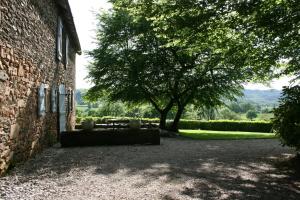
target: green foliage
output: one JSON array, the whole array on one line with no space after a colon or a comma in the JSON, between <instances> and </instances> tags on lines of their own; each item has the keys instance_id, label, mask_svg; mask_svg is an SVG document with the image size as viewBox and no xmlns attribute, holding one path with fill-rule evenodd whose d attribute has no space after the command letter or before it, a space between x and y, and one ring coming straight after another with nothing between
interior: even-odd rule
<instances>
[{"instance_id":1,"label":"green foliage","mask_svg":"<svg viewBox=\"0 0 300 200\"><path fill-rule=\"evenodd\" d=\"M282 96L280 99L280 103L279 107L274 110L274 117L273 121L274 125L274 129L278 135L279 135L283 143L284 144L293 147L295 147L299 152L300 148L300 87L299 85L297 86L284 88Z\"/></svg>"},{"instance_id":2,"label":"green foliage","mask_svg":"<svg viewBox=\"0 0 300 200\"><path fill-rule=\"evenodd\" d=\"M199 130L180 130L179 134L183 136L188 137L195 139L202 140L223 140L246 139L271 139L276 138L275 134L271 133L250 132L246 132L228 131L217 131Z\"/></svg>"},{"instance_id":3,"label":"green foliage","mask_svg":"<svg viewBox=\"0 0 300 200\"><path fill-rule=\"evenodd\" d=\"M222 104L224 99L234 99L244 82L253 80L266 81L282 72L299 74L300 59L299 54L299 23L300 19L299 4L296 0L288 1L183 1L179 0L161 1L137 0L133 1L123 0L112 0L113 9L109 12L99 16L99 26L97 32L97 48L88 53L94 59L89 67L89 76L95 85L86 95L90 100L94 100L106 94L110 100L119 100L136 103L151 103L160 114L163 122L167 114L175 105L177 109L174 119L174 131L187 105L192 104L202 107L213 108ZM260 111L261 107L254 107L246 104L232 109L236 112L243 113L253 109ZM225 111L228 118L233 118L235 114ZM189 110L185 114L189 117L196 115Z\"/></svg>"},{"instance_id":4,"label":"green foliage","mask_svg":"<svg viewBox=\"0 0 300 200\"><path fill-rule=\"evenodd\" d=\"M97 115L97 111L95 110L89 109L88 112L88 116L96 116Z\"/></svg>"},{"instance_id":5,"label":"green foliage","mask_svg":"<svg viewBox=\"0 0 300 200\"><path fill-rule=\"evenodd\" d=\"M231 102L228 106L228 108L232 111L236 113L242 113L242 110L240 104L237 102Z\"/></svg>"},{"instance_id":6,"label":"green foliage","mask_svg":"<svg viewBox=\"0 0 300 200\"><path fill-rule=\"evenodd\" d=\"M192 105L188 105L185 110L183 114L183 118L186 119L199 119L199 112L200 112L198 108L196 106Z\"/></svg>"},{"instance_id":7,"label":"green foliage","mask_svg":"<svg viewBox=\"0 0 300 200\"><path fill-rule=\"evenodd\" d=\"M77 116L75 122L77 123L75 124L80 124L83 120L82 119L84 118L80 117Z\"/></svg>"},{"instance_id":8,"label":"green foliage","mask_svg":"<svg viewBox=\"0 0 300 200\"><path fill-rule=\"evenodd\" d=\"M77 89L75 93L75 100L78 105L82 105L86 104L83 98L83 97L87 91L85 90L87 89Z\"/></svg>"},{"instance_id":9,"label":"green foliage","mask_svg":"<svg viewBox=\"0 0 300 200\"><path fill-rule=\"evenodd\" d=\"M83 116L83 113L85 113L81 110L77 108L76 109L76 116L79 117Z\"/></svg>"},{"instance_id":10,"label":"green foliage","mask_svg":"<svg viewBox=\"0 0 300 200\"><path fill-rule=\"evenodd\" d=\"M258 115L255 119L259 121L262 120L269 121L273 116L272 110L273 110L273 102L277 102L278 91L276 89L275 91L271 90L260 92L262 91L244 90L244 94L248 94L242 99L238 99L237 101L226 103L228 104L227 108L223 107L197 106L192 104L188 105L185 110L183 114L183 119L194 120L198 119L205 120L213 120L217 119L222 120L247 120L244 110L248 111L247 108L254 108ZM119 101L117 102L109 102L105 96L95 102L91 103L99 107L88 109L88 105L76 105L76 116L79 117L93 116L94 117L108 116L123 117L132 117L136 116L144 118L159 118L160 115L158 111L149 104L133 105L128 106L128 104ZM167 115L167 119L174 119L176 113L176 109L172 108ZM255 100L259 98L258 102L250 102L250 100ZM270 104L266 104L265 101L270 101ZM79 101L83 101L82 99L78 99ZM83 94L83 90L78 90L81 91ZM264 97L265 92L267 94Z\"/></svg>"},{"instance_id":11,"label":"green foliage","mask_svg":"<svg viewBox=\"0 0 300 200\"><path fill-rule=\"evenodd\" d=\"M252 49L258 54L262 48L251 44L253 37L246 38L243 31L237 31L233 25L236 19L236 13L232 9L231 1L191 1L187 3L178 0L153 2L146 0L129 1L121 0L114 0L112 11L99 16L99 24L97 35L97 48L88 53L94 60L89 67L89 76L95 86L89 90L87 96L90 100L94 100L106 93L111 100L118 100L142 103L150 102L161 115L168 113L175 104L177 108L174 124L178 122L186 106L190 103L204 107L212 107L222 104L224 99L234 99L242 87L242 83L253 78L257 74L265 77L267 73L257 73L259 67L252 70L248 56Z\"/></svg>"},{"instance_id":12,"label":"green foliage","mask_svg":"<svg viewBox=\"0 0 300 200\"><path fill-rule=\"evenodd\" d=\"M259 113L257 118L255 118L255 120L262 121L271 121L271 120L274 116L274 114L272 113Z\"/></svg>"},{"instance_id":13,"label":"green foliage","mask_svg":"<svg viewBox=\"0 0 300 200\"><path fill-rule=\"evenodd\" d=\"M230 110L226 108L220 111L220 115L219 117L220 119L235 120L239 120L240 118L238 114L234 112L233 112Z\"/></svg>"},{"instance_id":14,"label":"green foliage","mask_svg":"<svg viewBox=\"0 0 300 200\"><path fill-rule=\"evenodd\" d=\"M251 110L250 110L246 113L246 117L251 120L252 120L258 116L256 112L257 111Z\"/></svg>"},{"instance_id":15,"label":"green foliage","mask_svg":"<svg viewBox=\"0 0 300 200\"><path fill-rule=\"evenodd\" d=\"M259 54L253 55L254 59L259 59L263 63L262 59L271 60L280 62L284 61L284 65L281 65L281 69L284 73L289 74L300 75L300 58L299 54L300 38L299 30L300 12L300 5L298 0L272 0L264 1L242 1L236 2L237 11L240 15L243 22L244 29L248 36L253 35L259 39L255 41L257 46L262 46L265 50ZM269 69L266 67L261 67L265 69Z\"/></svg>"},{"instance_id":16,"label":"green foliage","mask_svg":"<svg viewBox=\"0 0 300 200\"><path fill-rule=\"evenodd\" d=\"M83 121L92 119L97 124L105 123L109 120L125 120L138 119L135 117L122 117L108 116L104 116L102 117L80 117L76 118L76 123L78 124ZM159 123L159 119L157 118L138 118L141 120L145 122L158 123Z\"/></svg>"},{"instance_id":17,"label":"green foliage","mask_svg":"<svg viewBox=\"0 0 300 200\"><path fill-rule=\"evenodd\" d=\"M116 102L112 103L105 101L106 102L102 102L101 106L98 109L93 116L124 116L126 111L125 109L125 105L120 102Z\"/></svg>"},{"instance_id":18,"label":"green foliage","mask_svg":"<svg viewBox=\"0 0 300 200\"><path fill-rule=\"evenodd\" d=\"M242 113L246 113L251 110L255 110L255 106L252 104L247 102L245 103L241 103L240 106L240 110L241 108L240 112Z\"/></svg>"},{"instance_id":19,"label":"green foliage","mask_svg":"<svg viewBox=\"0 0 300 200\"><path fill-rule=\"evenodd\" d=\"M95 118L93 117L86 117L81 119L84 119L81 121L95 121Z\"/></svg>"},{"instance_id":20,"label":"green foliage","mask_svg":"<svg viewBox=\"0 0 300 200\"><path fill-rule=\"evenodd\" d=\"M206 121L192 120L181 120L179 123L179 129L197 129L208 130L229 131L236 131L257 132L267 132L265 133L271 132L272 128L272 123L263 121L235 121L229 120L225 121L219 120Z\"/></svg>"}]
</instances>

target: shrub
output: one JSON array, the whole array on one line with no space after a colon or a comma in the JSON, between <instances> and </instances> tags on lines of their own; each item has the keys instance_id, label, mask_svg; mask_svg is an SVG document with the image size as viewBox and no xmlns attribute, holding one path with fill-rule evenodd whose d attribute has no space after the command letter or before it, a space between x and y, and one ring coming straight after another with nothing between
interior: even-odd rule
<instances>
[{"instance_id":1,"label":"shrub","mask_svg":"<svg viewBox=\"0 0 300 200\"><path fill-rule=\"evenodd\" d=\"M234 120L239 120L240 118L240 116L236 113L232 111L227 108L225 109L224 109L220 111L220 115L221 119Z\"/></svg>"},{"instance_id":2,"label":"shrub","mask_svg":"<svg viewBox=\"0 0 300 200\"><path fill-rule=\"evenodd\" d=\"M200 129L207 130L228 131L236 131L257 132L271 132L272 128L272 123L264 121L243 121L223 120L202 121L196 120L181 120L179 123L179 129Z\"/></svg>"},{"instance_id":3,"label":"shrub","mask_svg":"<svg viewBox=\"0 0 300 200\"><path fill-rule=\"evenodd\" d=\"M253 119L257 117L257 115L256 111L252 110L249 110L246 114L247 119L253 120Z\"/></svg>"},{"instance_id":4,"label":"shrub","mask_svg":"<svg viewBox=\"0 0 300 200\"><path fill-rule=\"evenodd\" d=\"M83 117L76 117L76 124L80 124L82 120Z\"/></svg>"},{"instance_id":5,"label":"shrub","mask_svg":"<svg viewBox=\"0 0 300 200\"><path fill-rule=\"evenodd\" d=\"M287 146L295 147L299 152L300 148L300 85L292 87L287 87L283 89L283 94L281 98L280 97L280 102L279 107L274 110L274 118L273 120L275 133L280 137L284 145L289 145Z\"/></svg>"}]
</instances>

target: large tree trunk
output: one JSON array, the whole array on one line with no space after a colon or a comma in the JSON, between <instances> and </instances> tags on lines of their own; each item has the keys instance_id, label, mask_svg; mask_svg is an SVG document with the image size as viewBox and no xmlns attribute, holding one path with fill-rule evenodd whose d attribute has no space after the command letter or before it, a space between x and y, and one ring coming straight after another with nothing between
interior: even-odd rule
<instances>
[{"instance_id":1,"label":"large tree trunk","mask_svg":"<svg viewBox=\"0 0 300 200\"><path fill-rule=\"evenodd\" d=\"M166 112L162 111L161 113L160 111L160 119L159 128L162 129L166 129L167 127L166 126L166 122L168 111Z\"/></svg>"},{"instance_id":2,"label":"large tree trunk","mask_svg":"<svg viewBox=\"0 0 300 200\"><path fill-rule=\"evenodd\" d=\"M184 108L182 105L180 108L179 106L175 117L171 127L170 130L170 131L177 132L178 132L178 128L179 122L184 110Z\"/></svg>"},{"instance_id":3,"label":"large tree trunk","mask_svg":"<svg viewBox=\"0 0 300 200\"><path fill-rule=\"evenodd\" d=\"M167 115L172 108L174 104L173 100L171 100L166 107L162 110L161 109L160 116L161 114L160 118L160 122L159 127L161 129L167 129L166 118L167 120Z\"/></svg>"},{"instance_id":4,"label":"large tree trunk","mask_svg":"<svg viewBox=\"0 0 300 200\"><path fill-rule=\"evenodd\" d=\"M172 99L169 101L165 108L161 109L155 101L154 102L151 98L149 99L151 103L160 114L160 119L159 128L162 129L167 129L167 126L166 121L168 112L171 110L174 104L174 100Z\"/></svg>"}]
</instances>

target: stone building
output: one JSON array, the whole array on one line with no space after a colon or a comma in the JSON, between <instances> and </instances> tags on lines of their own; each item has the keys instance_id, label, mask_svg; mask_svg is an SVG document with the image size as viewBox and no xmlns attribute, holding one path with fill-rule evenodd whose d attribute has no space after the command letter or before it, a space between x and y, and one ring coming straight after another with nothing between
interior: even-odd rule
<instances>
[{"instance_id":1,"label":"stone building","mask_svg":"<svg viewBox=\"0 0 300 200\"><path fill-rule=\"evenodd\" d=\"M69 4L67 0L1 0L0 3L0 157L0 174L3 174L9 167L14 165L29 158L39 151L57 141L60 132L74 128L75 120L73 93L75 89L75 60L76 54L81 54L81 49Z\"/></svg>"}]
</instances>

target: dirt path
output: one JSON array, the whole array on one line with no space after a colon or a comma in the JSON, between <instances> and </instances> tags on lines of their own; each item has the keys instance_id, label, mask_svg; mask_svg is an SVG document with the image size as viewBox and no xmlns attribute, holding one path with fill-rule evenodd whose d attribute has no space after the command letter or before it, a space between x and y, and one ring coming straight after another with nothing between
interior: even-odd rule
<instances>
[{"instance_id":1,"label":"dirt path","mask_svg":"<svg viewBox=\"0 0 300 200\"><path fill-rule=\"evenodd\" d=\"M53 200L61 199L65 200L108 199L162 199L166 200L191 199L294 199L300 199L300 182L291 176L290 172L277 169L274 165L277 161L291 155L292 151L286 148L282 148L277 140L207 141L201 141L182 139L162 139L162 146L120 146L77 148L62 149L58 148L51 148L46 150L34 159L15 169L6 176L0 179L0 199L30 199Z\"/></svg>"}]
</instances>

